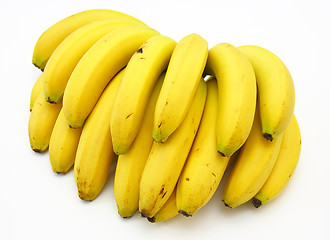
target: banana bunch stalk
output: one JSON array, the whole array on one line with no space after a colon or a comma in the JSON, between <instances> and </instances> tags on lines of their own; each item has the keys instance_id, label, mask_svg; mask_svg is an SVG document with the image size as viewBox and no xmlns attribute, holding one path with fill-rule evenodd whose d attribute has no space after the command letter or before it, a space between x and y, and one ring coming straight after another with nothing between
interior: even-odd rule
<instances>
[{"instance_id":1,"label":"banana bunch stalk","mask_svg":"<svg viewBox=\"0 0 330 240\"><path fill-rule=\"evenodd\" d=\"M28 130L31 149L39 154L48 150L52 172L64 174L73 169L78 195L82 200L93 201L102 191L109 176L109 169L113 159L117 158L114 182L114 194L119 216L127 219L138 212L150 222L162 222L177 216L194 216L213 198L225 172L229 170L228 166L233 165L222 194L222 200L227 207L234 208L251 201L254 207L259 208L280 195L289 183L297 167L301 148L301 135L298 121L294 113L295 101L295 91L292 76L280 58L268 50L258 46L249 45L237 47L228 43L219 43L209 49L207 40L195 33L184 36L178 41L164 35L132 16L116 11L104 9L91 9L67 17L48 28L36 42L31 63L43 71L33 85L30 97L30 114Z\"/></svg>"}]
</instances>

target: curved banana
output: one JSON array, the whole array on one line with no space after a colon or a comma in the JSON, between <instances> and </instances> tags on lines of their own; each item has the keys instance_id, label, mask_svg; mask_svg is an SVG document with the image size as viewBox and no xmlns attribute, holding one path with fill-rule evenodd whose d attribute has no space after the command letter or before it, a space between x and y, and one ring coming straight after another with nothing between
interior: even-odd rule
<instances>
[{"instance_id":1,"label":"curved banana","mask_svg":"<svg viewBox=\"0 0 330 240\"><path fill-rule=\"evenodd\" d=\"M107 86L88 119L84 125L80 138L77 150L74 166L74 176L78 191L78 194L81 199L91 201L96 198L102 189L107 179L110 167L114 154L112 148L112 144L110 130L109 126L110 122L112 108L114 103L115 97L118 90L123 73L121 70L111 81L109 85Z\"/></svg>"},{"instance_id":2,"label":"curved banana","mask_svg":"<svg viewBox=\"0 0 330 240\"><path fill-rule=\"evenodd\" d=\"M179 214L177 209L176 202L176 188L172 193L170 197L165 203L161 209L152 217L148 217L147 220L150 222L154 223L161 222L171 219Z\"/></svg>"},{"instance_id":3,"label":"curved banana","mask_svg":"<svg viewBox=\"0 0 330 240\"><path fill-rule=\"evenodd\" d=\"M272 170L279 152L282 140L283 134L282 134L272 141L269 141L264 138L261 133L261 125L259 112L257 108L253 125L250 135L240 151L238 158L227 180L223 194L223 201L225 205L231 208L234 208L248 201L254 197L266 181Z\"/></svg>"},{"instance_id":4,"label":"curved banana","mask_svg":"<svg viewBox=\"0 0 330 240\"><path fill-rule=\"evenodd\" d=\"M197 34L193 33L181 39L176 46L171 57L165 77L163 86L155 110L153 137L156 142L165 142L170 135L179 127L186 115L195 93L198 87L199 81L202 76L207 59L208 51L208 45L207 41Z\"/></svg>"},{"instance_id":5,"label":"curved banana","mask_svg":"<svg viewBox=\"0 0 330 240\"><path fill-rule=\"evenodd\" d=\"M143 170L151 148L153 141L152 135L154 111L156 103L163 81L165 74L164 72L159 78L153 90L143 118L143 121L139 130L138 134L129 150L126 154L118 156L114 181L114 193L119 215L125 218L131 217L138 209L139 201L139 189L141 177Z\"/></svg>"},{"instance_id":6,"label":"curved banana","mask_svg":"<svg viewBox=\"0 0 330 240\"><path fill-rule=\"evenodd\" d=\"M270 175L264 185L252 200L253 205L257 208L261 206L275 198L284 190L292 178L292 176L294 173L299 159L301 147L301 135L297 119L294 114L289 125L284 132L281 146L280 151L275 164Z\"/></svg>"},{"instance_id":7,"label":"curved banana","mask_svg":"<svg viewBox=\"0 0 330 240\"><path fill-rule=\"evenodd\" d=\"M126 153L134 140L139 130L148 100L155 84L162 72L166 70L170 58L176 43L174 40L166 36L160 35L156 35L147 40L134 54L128 63L116 100L111 121L111 130L114 152L119 155Z\"/></svg>"},{"instance_id":8,"label":"curved banana","mask_svg":"<svg viewBox=\"0 0 330 240\"><path fill-rule=\"evenodd\" d=\"M45 98L48 102L55 103L62 99L63 94L71 74L79 61L92 45L105 35L121 27L131 25L142 25L141 23L128 19L106 19L92 22L80 28L68 36L56 49L49 59L44 71L44 90Z\"/></svg>"},{"instance_id":9,"label":"curved banana","mask_svg":"<svg viewBox=\"0 0 330 240\"><path fill-rule=\"evenodd\" d=\"M141 22L141 21L127 14L116 11L105 9L93 9L89 10L83 11L70 16L63 19L50 27L40 36L35 45L32 58L32 63L37 67L43 70L48 60L52 54L62 41L73 32L79 28L89 23L97 20L108 19L121 18L130 19Z\"/></svg>"},{"instance_id":10,"label":"curved banana","mask_svg":"<svg viewBox=\"0 0 330 240\"><path fill-rule=\"evenodd\" d=\"M62 107L62 101L56 104L51 104L45 101L44 97L42 92L41 92L35 102L32 110L30 114L28 126L29 139L32 150L36 152L43 152L47 150L49 145L50 138L58 115Z\"/></svg>"},{"instance_id":11,"label":"curved banana","mask_svg":"<svg viewBox=\"0 0 330 240\"><path fill-rule=\"evenodd\" d=\"M214 194L220 182L229 162L229 157L224 157L219 154L217 150L216 135L216 126L218 102L217 83L215 78L212 78L207 81L207 96L204 110L201 122L191 150L179 179L177 186L177 194L176 199L178 212L186 216L192 216L209 201Z\"/></svg>"},{"instance_id":12,"label":"curved banana","mask_svg":"<svg viewBox=\"0 0 330 240\"><path fill-rule=\"evenodd\" d=\"M63 109L62 109L59 114L56 121L50 138L49 145L49 157L52 169L56 173L65 173L69 171L72 167L74 163L78 145L80 137L82 130L82 128L74 129L70 128L66 121L64 114Z\"/></svg>"},{"instance_id":13,"label":"curved banana","mask_svg":"<svg viewBox=\"0 0 330 240\"><path fill-rule=\"evenodd\" d=\"M209 52L206 68L206 73L216 77L218 84L218 94L219 98L218 111L218 115L216 131L217 135L217 147L220 154L224 156L230 156L240 148L246 140L251 130L255 112L257 91L256 84L256 80L252 65L244 55L240 53L238 49L230 44L226 43L220 43L210 49Z\"/></svg>"},{"instance_id":14,"label":"curved banana","mask_svg":"<svg viewBox=\"0 0 330 240\"><path fill-rule=\"evenodd\" d=\"M159 34L158 32L145 26L126 26L111 32L103 37L93 45L81 59L72 73L66 87L63 103L64 112L69 125L74 128L81 127L96 103L102 92L108 83L115 74L127 65L131 57L148 38ZM108 127L110 130L110 121Z\"/></svg>"},{"instance_id":15,"label":"curved banana","mask_svg":"<svg viewBox=\"0 0 330 240\"><path fill-rule=\"evenodd\" d=\"M275 138L283 132L289 124L293 115L295 100L295 91L292 77L289 71L282 61L273 53L263 48L256 46L242 46L238 49L245 55L246 55L252 64L256 75L258 90L259 105L261 117L262 129L262 134L266 139L271 140Z\"/></svg>"},{"instance_id":16,"label":"curved banana","mask_svg":"<svg viewBox=\"0 0 330 240\"><path fill-rule=\"evenodd\" d=\"M207 91L206 82L202 79L201 79L188 112L184 120L180 126L165 143L158 143L154 141L144 169L142 175L140 185L139 211L143 217L153 217L162 207L171 195L176 185L188 155L199 126L205 102Z\"/></svg>"},{"instance_id":17,"label":"curved banana","mask_svg":"<svg viewBox=\"0 0 330 240\"><path fill-rule=\"evenodd\" d=\"M39 95L42 91L43 87L43 72L38 78L34 84L30 95L30 112L31 112L35 102Z\"/></svg>"}]
</instances>

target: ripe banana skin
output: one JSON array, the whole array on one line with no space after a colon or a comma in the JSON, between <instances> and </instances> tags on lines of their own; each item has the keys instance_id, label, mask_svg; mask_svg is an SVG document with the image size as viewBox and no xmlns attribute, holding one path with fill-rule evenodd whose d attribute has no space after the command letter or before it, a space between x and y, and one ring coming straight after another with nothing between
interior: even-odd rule
<instances>
[{"instance_id":1,"label":"ripe banana skin","mask_svg":"<svg viewBox=\"0 0 330 240\"><path fill-rule=\"evenodd\" d=\"M217 83L215 78L212 78L207 81L207 98L201 122L193 145L178 182L176 199L178 212L186 216L192 216L209 201L214 194L218 186L227 167L230 158L221 156L217 151L216 136L216 126L218 103Z\"/></svg>"},{"instance_id":2,"label":"ripe banana skin","mask_svg":"<svg viewBox=\"0 0 330 240\"><path fill-rule=\"evenodd\" d=\"M110 122L112 108L114 103L116 93L118 90L124 69L114 77L104 91L85 124L82 131L77 150L74 167L74 175L78 191L78 194L81 199L91 201L95 199L102 189L107 179L110 167L114 154L112 150L112 144L110 130L109 126Z\"/></svg>"},{"instance_id":3,"label":"ripe banana skin","mask_svg":"<svg viewBox=\"0 0 330 240\"><path fill-rule=\"evenodd\" d=\"M160 210L171 195L176 185L188 155L199 126L205 102L207 91L205 80L201 78L199 85L188 112L184 120L180 126L165 143L160 143L154 142L149 155L141 178L140 187L139 212L146 217L152 217Z\"/></svg>"},{"instance_id":4,"label":"ripe banana skin","mask_svg":"<svg viewBox=\"0 0 330 240\"><path fill-rule=\"evenodd\" d=\"M74 128L77 128L82 126L85 120L93 108L104 89L114 75L127 65L131 57L148 38L159 34L158 32L148 27L142 26L125 26L111 32L103 37L92 46L81 59L72 73L66 87L63 102L64 112L69 125ZM108 127L110 130L110 121Z\"/></svg>"},{"instance_id":5,"label":"ripe banana skin","mask_svg":"<svg viewBox=\"0 0 330 240\"><path fill-rule=\"evenodd\" d=\"M252 200L253 205L257 208L261 206L275 198L284 190L292 178L292 176L294 173L299 159L301 147L301 135L297 119L294 114L289 125L284 132L281 146L280 151L275 164L270 175L264 185Z\"/></svg>"},{"instance_id":6,"label":"ripe banana skin","mask_svg":"<svg viewBox=\"0 0 330 240\"><path fill-rule=\"evenodd\" d=\"M125 154L128 150L135 138L139 130L148 100L155 84L162 72L166 70L170 58L176 43L174 40L166 36L160 35L156 35L147 40L134 54L127 65L117 97L111 120L111 130L114 152L118 155Z\"/></svg>"},{"instance_id":7,"label":"ripe banana skin","mask_svg":"<svg viewBox=\"0 0 330 240\"><path fill-rule=\"evenodd\" d=\"M163 206L153 217L147 218L148 221L153 223L162 222L171 219L179 214L177 209L176 202L176 189L175 189L168 200L166 202Z\"/></svg>"},{"instance_id":8,"label":"ripe banana skin","mask_svg":"<svg viewBox=\"0 0 330 240\"><path fill-rule=\"evenodd\" d=\"M35 102L31 112L29 120L28 129L30 145L33 151L38 152L43 152L47 150L49 145L50 138L57 118L60 111L62 107L62 101L56 104L51 104L45 101L44 97L42 92L41 92Z\"/></svg>"},{"instance_id":9,"label":"ripe banana skin","mask_svg":"<svg viewBox=\"0 0 330 240\"><path fill-rule=\"evenodd\" d=\"M231 208L234 208L252 199L262 187L270 174L278 156L281 145L283 134L282 134L272 141L269 141L262 136L261 131L260 115L257 108L256 114L251 133L240 151L240 153L226 183L222 199L225 205Z\"/></svg>"},{"instance_id":10,"label":"ripe banana skin","mask_svg":"<svg viewBox=\"0 0 330 240\"><path fill-rule=\"evenodd\" d=\"M198 87L199 81L202 76L207 59L208 51L208 45L207 41L197 34L193 33L184 37L179 41L174 50L168 67L161 92L156 106L154 124L153 137L156 142L165 142L170 135L179 127L186 115L195 93Z\"/></svg>"},{"instance_id":11,"label":"ripe banana skin","mask_svg":"<svg viewBox=\"0 0 330 240\"><path fill-rule=\"evenodd\" d=\"M219 98L218 111L218 115L216 131L217 135L217 146L218 150L221 155L229 157L241 147L246 140L251 130L255 113L257 92L256 83L256 78L251 64L249 61L237 48L230 44L226 43L221 43L216 45L209 50L208 59L205 72L216 77L218 84L218 94Z\"/></svg>"},{"instance_id":12,"label":"ripe banana skin","mask_svg":"<svg viewBox=\"0 0 330 240\"><path fill-rule=\"evenodd\" d=\"M68 36L56 49L50 58L44 70L44 87L45 99L49 102L55 103L62 99L63 94L71 74L79 61L92 45L105 35L121 27L131 25L142 25L141 23L128 19L105 19L92 22L80 28Z\"/></svg>"},{"instance_id":13,"label":"ripe banana skin","mask_svg":"<svg viewBox=\"0 0 330 240\"><path fill-rule=\"evenodd\" d=\"M65 173L69 171L72 167L74 163L77 149L82 129L83 128L74 129L70 128L67 123L64 114L63 107L58 116L50 138L49 147L49 157L52 169L56 173Z\"/></svg>"},{"instance_id":14,"label":"ripe banana skin","mask_svg":"<svg viewBox=\"0 0 330 240\"><path fill-rule=\"evenodd\" d=\"M77 13L68 17L67 17L56 23L49 28L41 35L37 41L33 52L32 63L37 67L43 70L48 60L52 54L62 41L73 32L79 28L89 23L97 20L108 19L122 18L131 19L137 21L141 21L131 16L117 11L105 9L92 9Z\"/></svg>"},{"instance_id":15,"label":"ripe banana skin","mask_svg":"<svg viewBox=\"0 0 330 240\"><path fill-rule=\"evenodd\" d=\"M38 78L34 84L30 95L30 111L31 113L34 104L39 95L42 91L43 87L43 72Z\"/></svg>"},{"instance_id":16,"label":"ripe banana skin","mask_svg":"<svg viewBox=\"0 0 330 240\"><path fill-rule=\"evenodd\" d=\"M152 135L154 111L157 99L164 79L165 73L163 73L159 78L153 90L148 103L139 132L128 152L123 155L119 155L117 162L114 181L114 193L119 215L125 218L131 217L138 210L139 202L139 196L140 182L144 167L148 157L153 141Z\"/></svg>"},{"instance_id":17,"label":"ripe banana skin","mask_svg":"<svg viewBox=\"0 0 330 240\"><path fill-rule=\"evenodd\" d=\"M295 91L292 77L289 71L282 61L273 53L261 47L248 45L239 47L240 52L247 56L253 66L256 76L258 88L258 95L262 126L262 134L266 139L271 140L275 138L283 132L289 124L293 115L295 100Z\"/></svg>"}]
</instances>

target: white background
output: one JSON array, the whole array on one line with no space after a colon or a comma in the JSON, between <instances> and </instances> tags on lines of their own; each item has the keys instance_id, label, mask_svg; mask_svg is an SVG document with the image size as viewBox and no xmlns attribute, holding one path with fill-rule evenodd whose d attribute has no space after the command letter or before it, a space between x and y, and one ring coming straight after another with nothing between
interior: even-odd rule
<instances>
[{"instance_id":1,"label":"white background","mask_svg":"<svg viewBox=\"0 0 330 240\"><path fill-rule=\"evenodd\" d=\"M65 0L47 1L43 0L15 1L3 0L0 7L0 54L1 102L0 144L1 148L0 181L0 233L0 239L115 239L215 239L330 239L329 229L330 203L330 182L328 174L330 166L329 148L330 122L330 79L329 74L330 60L330 2L326 0L300 1L276 1L272 4L261 1L191 1L169 0L160 2L152 1L108 1L91 0L73 1ZM140 19L163 34L178 40L194 31L209 41L209 48L220 42L228 42L236 46L251 44L262 46L274 52L286 63L294 79L296 91L296 106L295 113L300 124L302 135L302 150L299 164L292 180L281 196L257 210L249 203L235 209L228 209L221 203L222 183L212 200L194 216L190 218L178 216L169 221L157 224L151 224L137 214L132 219L122 219L117 213L113 192L113 172L100 196L92 202L88 203L80 200L77 194L72 171L65 175L58 175L52 172L47 154L36 154L30 149L27 130L29 114L29 98L32 87L40 72L31 62L34 45L40 35L50 26L61 19L77 12L93 8L106 8L124 12Z\"/></svg>"}]
</instances>

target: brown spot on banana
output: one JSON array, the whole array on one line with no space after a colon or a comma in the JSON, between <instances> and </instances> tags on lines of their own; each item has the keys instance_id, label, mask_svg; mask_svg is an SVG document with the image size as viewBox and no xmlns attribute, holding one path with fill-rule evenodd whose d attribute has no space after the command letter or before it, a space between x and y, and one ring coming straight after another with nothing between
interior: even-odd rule
<instances>
[{"instance_id":1,"label":"brown spot on banana","mask_svg":"<svg viewBox=\"0 0 330 240\"><path fill-rule=\"evenodd\" d=\"M127 115L125 119L127 119L134 114L132 113L128 115Z\"/></svg>"}]
</instances>

